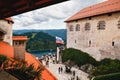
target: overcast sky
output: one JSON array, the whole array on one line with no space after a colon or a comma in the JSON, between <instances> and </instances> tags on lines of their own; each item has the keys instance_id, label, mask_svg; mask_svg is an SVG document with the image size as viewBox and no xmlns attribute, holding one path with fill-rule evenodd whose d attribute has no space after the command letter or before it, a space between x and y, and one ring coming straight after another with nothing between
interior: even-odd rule
<instances>
[{"instance_id":1,"label":"overcast sky","mask_svg":"<svg viewBox=\"0 0 120 80\"><path fill-rule=\"evenodd\" d=\"M104 0L71 0L69 1L68 1L61 3L46 7L32 11L25 13L15 16L12 17L12 18L15 23L13 24L13 28L14 30L29 29L41 29L39 30L44 29L64 29L66 28L66 24L64 22L65 20L77 12L86 7L91 5L99 3L103 1L106 1Z\"/></svg>"}]
</instances>

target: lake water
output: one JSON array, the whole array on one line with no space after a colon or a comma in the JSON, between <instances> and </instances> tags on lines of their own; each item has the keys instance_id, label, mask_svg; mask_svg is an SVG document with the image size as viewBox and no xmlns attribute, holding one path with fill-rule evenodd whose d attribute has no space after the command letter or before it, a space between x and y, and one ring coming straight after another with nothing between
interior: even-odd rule
<instances>
[{"instance_id":1,"label":"lake water","mask_svg":"<svg viewBox=\"0 0 120 80\"><path fill-rule=\"evenodd\" d=\"M54 51L47 50L45 51L35 51L29 52L35 56L40 58L41 56L42 58L42 55L52 54L56 54L56 51L52 50Z\"/></svg>"}]
</instances>

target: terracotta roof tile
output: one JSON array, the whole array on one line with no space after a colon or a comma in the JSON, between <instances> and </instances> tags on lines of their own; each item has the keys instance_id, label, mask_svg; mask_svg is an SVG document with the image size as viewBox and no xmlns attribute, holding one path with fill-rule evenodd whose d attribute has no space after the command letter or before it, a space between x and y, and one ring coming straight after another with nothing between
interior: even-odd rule
<instances>
[{"instance_id":1,"label":"terracotta roof tile","mask_svg":"<svg viewBox=\"0 0 120 80\"><path fill-rule=\"evenodd\" d=\"M7 17L9 18L4 18L4 20L11 21L13 23L15 22L11 19L13 18Z\"/></svg>"},{"instance_id":2,"label":"terracotta roof tile","mask_svg":"<svg viewBox=\"0 0 120 80\"><path fill-rule=\"evenodd\" d=\"M7 42L0 41L0 54L7 56L9 58L14 58L14 54L13 47L6 43ZM25 60L29 65L33 63L34 63L34 67L36 68L41 65L43 64L39 62L33 55L29 53L25 53ZM45 68L42 73L41 75L43 80L58 80L54 75L49 72L50 71L46 69L48 68Z\"/></svg>"},{"instance_id":3,"label":"terracotta roof tile","mask_svg":"<svg viewBox=\"0 0 120 80\"><path fill-rule=\"evenodd\" d=\"M16 40L26 40L24 41L28 40L27 36L14 36L11 38L15 41Z\"/></svg>"},{"instance_id":4,"label":"terracotta roof tile","mask_svg":"<svg viewBox=\"0 0 120 80\"><path fill-rule=\"evenodd\" d=\"M42 65L42 63L39 63L41 62L37 60L33 55L29 53L25 53L25 61L29 64L33 64L33 62L36 69L39 65ZM57 80L57 78L46 69L48 68L45 68L42 73L42 75L41 75L43 80Z\"/></svg>"},{"instance_id":5,"label":"terracotta roof tile","mask_svg":"<svg viewBox=\"0 0 120 80\"><path fill-rule=\"evenodd\" d=\"M104 2L88 7L81 10L77 13L71 17L66 20L65 22L67 22L80 19L93 16L104 14L109 13L116 12L120 11L120 0L109 0Z\"/></svg>"},{"instance_id":6,"label":"terracotta roof tile","mask_svg":"<svg viewBox=\"0 0 120 80\"><path fill-rule=\"evenodd\" d=\"M0 41L0 54L1 54L8 57L13 58L14 56L14 54L13 47L7 43L2 41Z\"/></svg>"}]
</instances>

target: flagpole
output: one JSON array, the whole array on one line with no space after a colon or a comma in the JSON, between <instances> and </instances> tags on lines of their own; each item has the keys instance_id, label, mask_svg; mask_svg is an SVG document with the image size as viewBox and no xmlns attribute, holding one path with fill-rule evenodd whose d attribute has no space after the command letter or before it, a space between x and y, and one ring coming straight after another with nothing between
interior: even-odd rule
<instances>
[{"instance_id":1,"label":"flagpole","mask_svg":"<svg viewBox=\"0 0 120 80\"><path fill-rule=\"evenodd\" d=\"M57 63L62 63L61 53L62 47L63 43L64 45L64 40L63 42L62 38L56 36L56 45L57 49L56 47L57 51L57 56L56 54Z\"/></svg>"}]
</instances>

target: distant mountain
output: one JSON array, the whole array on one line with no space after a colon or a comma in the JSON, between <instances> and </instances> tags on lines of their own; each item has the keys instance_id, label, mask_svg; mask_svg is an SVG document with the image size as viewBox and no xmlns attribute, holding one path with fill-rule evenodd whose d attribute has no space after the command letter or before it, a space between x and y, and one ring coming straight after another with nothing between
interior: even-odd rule
<instances>
[{"instance_id":1,"label":"distant mountain","mask_svg":"<svg viewBox=\"0 0 120 80\"><path fill-rule=\"evenodd\" d=\"M52 36L47 33L41 32L26 32L28 33L18 34L14 34L14 36L28 36L28 38L29 38L27 42L26 49L28 51L35 51L48 50L55 50L56 48L55 37Z\"/></svg>"},{"instance_id":2,"label":"distant mountain","mask_svg":"<svg viewBox=\"0 0 120 80\"><path fill-rule=\"evenodd\" d=\"M56 49L55 36L59 36L59 37L63 38L63 39L66 44L66 30L64 29L60 29L62 30L14 30L13 33L14 36L28 36L29 39L28 39L27 43L26 47L27 45L26 50L29 51L34 51L49 50L55 50Z\"/></svg>"},{"instance_id":3,"label":"distant mountain","mask_svg":"<svg viewBox=\"0 0 120 80\"><path fill-rule=\"evenodd\" d=\"M31 29L33 30L13 30L13 33L16 34L23 34L29 32L43 32L47 33L52 36L54 36L52 37L58 36L62 38L64 39L62 40L66 40L66 29L59 29L45 30L37 30Z\"/></svg>"}]
</instances>

